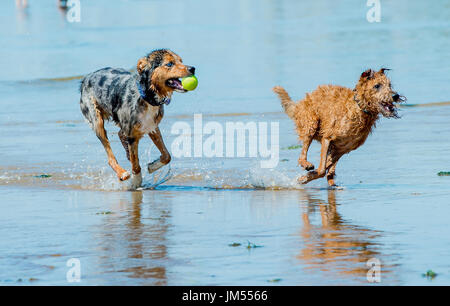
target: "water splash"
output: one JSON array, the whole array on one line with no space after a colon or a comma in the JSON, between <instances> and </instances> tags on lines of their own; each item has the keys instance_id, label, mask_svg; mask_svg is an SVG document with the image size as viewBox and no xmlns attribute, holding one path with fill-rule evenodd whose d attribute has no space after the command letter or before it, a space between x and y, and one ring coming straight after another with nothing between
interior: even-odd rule
<instances>
[{"instance_id":1,"label":"water splash","mask_svg":"<svg viewBox=\"0 0 450 306\"><path fill-rule=\"evenodd\" d=\"M291 189L303 189L297 182L297 171L288 165L280 166L274 169L261 169L257 160L230 159L226 160L216 159L197 159L193 158L188 160L182 159L176 159L170 164L149 175L143 168L142 175L142 184L140 189L176 189L181 186L183 190L187 188L227 189L268 189L272 190ZM102 165L96 164L91 159L82 159L79 163L75 163L68 167L56 165L42 165L25 168L19 167L3 168L0 175L0 185L16 185L51 188L61 188L106 191L121 191L134 190L131 179L123 182L118 179L116 175L107 164ZM145 164L160 156L152 144L141 154L146 157L141 159L141 164ZM42 176L44 168L47 176Z\"/></svg>"}]
</instances>

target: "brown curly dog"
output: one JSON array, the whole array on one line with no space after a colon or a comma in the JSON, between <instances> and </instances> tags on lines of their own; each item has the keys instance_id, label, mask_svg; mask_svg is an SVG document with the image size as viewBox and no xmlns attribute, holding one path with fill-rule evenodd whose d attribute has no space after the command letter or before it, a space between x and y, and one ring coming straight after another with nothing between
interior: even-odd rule
<instances>
[{"instance_id":1,"label":"brown curly dog","mask_svg":"<svg viewBox=\"0 0 450 306\"><path fill-rule=\"evenodd\" d=\"M354 90L348 88L332 85L320 85L313 93L308 93L304 99L296 103L292 101L287 92L280 86L273 87L273 91L280 97L282 106L289 117L295 122L298 135L303 144L302 150L298 162L303 168L311 171L298 179L300 183L305 184L315 179L326 176L330 187L336 186L334 181L336 164L343 155L360 147L366 140L380 115L390 118L398 118L395 102L404 102L406 98L393 91L390 80L385 74L386 68L383 68L376 72L370 69L363 72ZM321 155L319 168L314 172L314 165L307 161L307 153L313 139L321 142Z\"/></svg>"}]
</instances>

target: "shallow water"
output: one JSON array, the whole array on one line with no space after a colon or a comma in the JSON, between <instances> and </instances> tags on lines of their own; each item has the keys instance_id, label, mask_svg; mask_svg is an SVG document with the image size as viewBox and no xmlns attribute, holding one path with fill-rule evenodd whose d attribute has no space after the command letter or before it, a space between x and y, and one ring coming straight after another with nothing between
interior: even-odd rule
<instances>
[{"instance_id":1,"label":"shallow water","mask_svg":"<svg viewBox=\"0 0 450 306\"><path fill-rule=\"evenodd\" d=\"M110 7L107 1L82 2L81 23L67 23L52 1L30 1L30 7L24 11L16 10L13 1L1 3L0 54L0 106L0 268L0 284L66 284L67 259L80 258L83 284L228 285L366 284L367 260L375 257L382 262L381 285L450 285L450 235L447 221L450 210L449 178L436 176L439 171L449 171L450 159L448 148L450 105L429 103L449 100L447 89L450 73L449 4L444 1L383 3L381 24L367 23L365 1L346 1L344 5L321 0L310 4L297 1L174 1L169 13L159 14L167 7L163 1L119 1ZM176 136L169 133L174 123L181 120L192 124L194 113L202 113L204 121L280 122L280 162L275 169L261 169L256 158L174 158L170 166L169 180L151 190L129 192L126 184L119 183L108 166L103 148L82 118L78 103L78 76L104 66L132 68L139 57L157 47L169 47L181 55L186 63L196 66L200 84L196 91L182 95L176 93L161 126L166 143L170 145ZM318 180L299 187L295 178L303 172L296 165L299 149L285 149L298 143L291 123L284 115L270 88L282 83L296 99L323 82L352 86L363 69L382 66L393 68L390 74L396 89L408 97L408 103L424 107L402 107L400 120L382 119L364 146L341 159L337 171L340 190L327 190L325 180ZM129 168L114 125L108 125L108 131L119 163ZM140 145L140 158L143 165L157 157L156 149L146 138ZM311 161L317 163L320 148L315 143L310 150ZM431 269L439 274L432 281L421 275ZM146 174L143 181L149 186L159 179Z\"/></svg>"}]
</instances>

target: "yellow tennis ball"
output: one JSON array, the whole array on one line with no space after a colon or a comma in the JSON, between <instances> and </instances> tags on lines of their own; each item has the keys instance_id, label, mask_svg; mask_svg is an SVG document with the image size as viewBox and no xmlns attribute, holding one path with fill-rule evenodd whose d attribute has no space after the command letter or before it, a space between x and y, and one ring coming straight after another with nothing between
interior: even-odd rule
<instances>
[{"instance_id":1,"label":"yellow tennis ball","mask_svg":"<svg viewBox=\"0 0 450 306\"><path fill-rule=\"evenodd\" d=\"M198 84L198 80L194 75L192 76L186 77L182 79L182 85L184 89L190 91L195 90Z\"/></svg>"}]
</instances>

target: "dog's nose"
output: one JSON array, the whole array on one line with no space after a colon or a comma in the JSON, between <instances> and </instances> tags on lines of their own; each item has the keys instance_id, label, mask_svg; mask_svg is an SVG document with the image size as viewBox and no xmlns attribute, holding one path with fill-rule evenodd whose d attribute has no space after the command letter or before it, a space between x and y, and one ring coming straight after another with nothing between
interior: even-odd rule
<instances>
[{"instance_id":1,"label":"dog's nose","mask_svg":"<svg viewBox=\"0 0 450 306\"><path fill-rule=\"evenodd\" d=\"M393 101L395 102L399 101L400 97L401 96L397 93L396 93L391 97L393 97Z\"/></svg>"},{"instance_id":2,"label":"dog's nose","mask_svg":"<svg viewBox=\"0 0 450 306\"><path fill-rule=\"evenodd\" d=\"M191 66L186 66L189 68L187 69L190 73L195 74L195 67Z\"/></svg>"}]
</instances>

